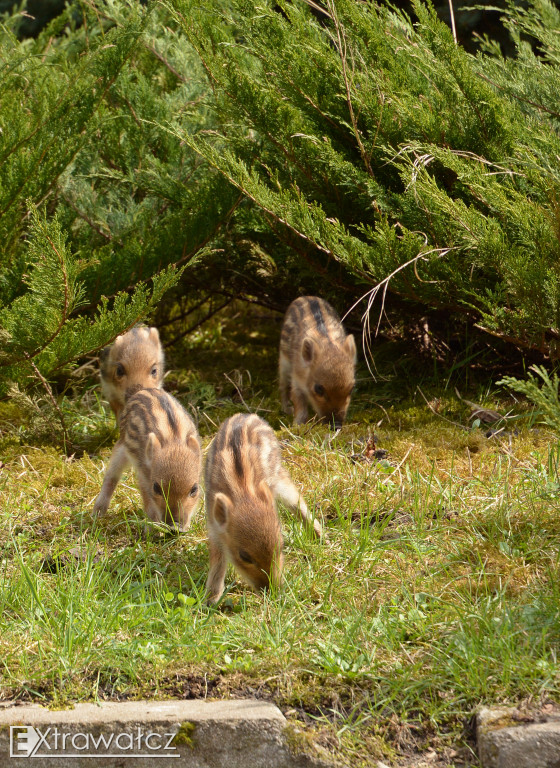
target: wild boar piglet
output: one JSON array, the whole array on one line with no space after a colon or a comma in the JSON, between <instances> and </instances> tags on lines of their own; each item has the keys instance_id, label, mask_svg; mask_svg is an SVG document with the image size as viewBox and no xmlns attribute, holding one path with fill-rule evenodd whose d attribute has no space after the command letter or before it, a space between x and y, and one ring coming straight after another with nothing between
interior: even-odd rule
<instances>
[{"instance_id":1,"label":"wild boar piglet","mask_svg":"<svg viewBox=\"0 0 560 768\"><path fill-rule=\"evenodd\" d=\"M293 301L287 309L281 334L279 364L279 378L282 407L287 414L291 411L290 400L293 405L294 424L306 423L309 404L318 416L337 428L341 427L346 416L355 382L356 347L353 335L347 335L335 310L325 301L319 297L304 296Z\"/></svg>"},{"instance_id":2,"label":"wild boar piglet","mask_svg":"<svg viewBox=\"0 0 560 768\"><path fill-rule=\"evenodd\" d=\"M280 445L271 427L255 414L236 414L222 424L209 449L205 471L206 493L206 515L209 541L210 567L207 583L207 600L211 603L217 602L223 593L227 562L231 562L243 578L256 590L280 583L283 564L283 542L280 524L274 500L279 497L289 506L297 510L304 523L320 537L322 530L319 521L311 519L305 503L286 470L282 467Z\"/></svg>"},{"instance_id":3,"label":"wild boar piglet","mask_svg":"<svg viewBox=\"0 0 560 768\"><path fill-rule=\"evenodd\" d=\"M183 531L188 528L200 495L201 449L195 425L190 417L177 400L168 393L159 389L142 389L128 397L120 417L120 436L115 446L106 472L101 491L95 501L94 512L100 514L105 513L124 469L131 464L134 466L146 516L154 522L164 522Z\"/></svg>"},{"instance_id":4,"label":"wild boar piglet","mask_svg":"<svg viewBox=\"0 0 560 768\"><path fill-rule=\"evenodd\" d=\"M125 402L126 394L145 388L163 388L164 354L157 327L136 326L129 331L117 337L113 344L103 349L100 356L100 375L103 392L118 420Z\"/></svg>"}]
</instances>

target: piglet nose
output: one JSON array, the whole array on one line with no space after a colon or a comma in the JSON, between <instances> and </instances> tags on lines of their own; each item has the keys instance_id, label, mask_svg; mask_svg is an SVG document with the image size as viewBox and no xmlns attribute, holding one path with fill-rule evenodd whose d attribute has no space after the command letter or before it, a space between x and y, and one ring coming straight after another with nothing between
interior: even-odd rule
<instances>
[{"instance_id":1,"label":"piglet nose","mask_svg":"<svg viewBox=\"0 0 560 768\"><path fill-rule=\"evenodd\" d=\"M343 419L341 416L337 415L333 415L330 419L329 421L329 425L332 430L333 426L335 430L340 430L342 427L343 423Z\"/></svg>"}]
</instances>

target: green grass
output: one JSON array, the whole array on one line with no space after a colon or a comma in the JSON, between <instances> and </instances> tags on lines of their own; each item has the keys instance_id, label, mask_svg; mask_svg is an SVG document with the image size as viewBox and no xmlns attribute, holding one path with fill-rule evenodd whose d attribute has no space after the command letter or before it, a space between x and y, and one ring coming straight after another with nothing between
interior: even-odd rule
<instances>
[{"instance_id":1,"label":"green grass","mask_svg":"<svg viewBox=\"0 0 560 768\"><path fill-rule=\"evenodd\" d=\"M551 432L533 427L527 414L489 440L480 429L466 429L468 412L441 374L442 385L400 377L398 367L374 384L364 369L347 425L335 439L324 426L293 428L279 412L275 381L277 323L256 313L251 336L244 335L239 318L225 317L171 356L167 386L197 411L204 445L221 420L247 405L269 419L283 443L284 460L310 505L325 520L327 541L316 543L288 511L281 509L286 558L284 587L276 594L255 595L228 571L227 592L218 608L206 608L202 597L208 568L203 509L186 535L142 534L142 512L132 473L119 485L106 519L94 526L91 511L116 432L92 385L62 403L75 441L85 452L68 459L45 425L25 418L19 406L4 404L0 413L0 443L4 464L0 472L0 698L36 700L55 707L92 699L181 696L263 696L276 702L287 715L295 742L352 766L371 765L373 757L396 763L433 748L441 766L476 765L468 723L480 702L534 702L559 697L560 584L559 447ZM352 461L374 429L389 459L372 466ZM484 404L506 412L513 406L502 391L478 389ZM418 382L437 415L415 390Z\"/></svg>"}]
</instances>

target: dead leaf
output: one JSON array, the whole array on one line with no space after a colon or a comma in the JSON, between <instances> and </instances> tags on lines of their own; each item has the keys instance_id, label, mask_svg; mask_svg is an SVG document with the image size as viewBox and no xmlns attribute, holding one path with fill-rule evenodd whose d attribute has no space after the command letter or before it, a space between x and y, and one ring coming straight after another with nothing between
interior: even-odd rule
<instances>
[{"instance_id":1,"label":"dead leaf","mask_svg":"<svg viewBox=\"0 0 560 768\"><path fill-rule=\"evenodd\" d=\"M376 447L375 437L373 433L368 439L363 453L364 459L370 461L373 459Z\"/></svg>"},{"instance_id":2,"label":"dead leaf","mask_svg":"<svg viewBox=\"0 0 560 768\"><path fill-rule=\"evenodd\" d=\"M89 553L88 550L80 547L73 547L68 550L68 553L72 555L75 559L83 562L87 561ZM101 558L100 552L99 548L96 548L96 554L92 557L92 562L98 562Z\"/></svg>"},{"instance_id":3,"label":"dead leaf","mask_svg":"<svg viewBox=\"0 0 560 768\"><path fill-rule=\"evenodd\" d=\"M386 458L388 455L388 451L384 449L380 449L376 448L375 434L372 434L367 440L364 450L361 454L351 454L351 460L355 463L364 463L371 464Z\"/></svg>"}]
</instances>

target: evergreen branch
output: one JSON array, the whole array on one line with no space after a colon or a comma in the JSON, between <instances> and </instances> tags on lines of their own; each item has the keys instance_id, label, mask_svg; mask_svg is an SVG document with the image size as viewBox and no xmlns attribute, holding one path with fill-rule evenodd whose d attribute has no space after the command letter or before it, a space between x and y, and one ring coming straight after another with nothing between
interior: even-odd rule
<instances>
[{"instance_id":1,"label":"evergreen branch","mask_svg":"<svg viewBox=\"0 0 560 768\"><path fill-rule=\"evenodd\" d=\"M49 232L48 226L44 225L38 214L36 209L33 209L33 224L36 237L40 236L47 244L54 255L58 267L56 277L62 279L62 305L56 307L57 322L55 327L46 338L42 339L40 344L35 346L32 350L25 349L18 355L7 357L5 364L12 367L25 360L30 361L42 353L52 342L58 336L68 319L70 312L80 295L80 286L75 290L71 288L66 259L55 243ZM39 254L39 262L34 265L34 272L45 273L48 280L49 274L49 261L47 257ZM11 308L11 312L5 317L5 321L17 322L17 301ZM24 310L27 296L25 294L20 301ZM29 280L33 287L34 274ZM44 286L45 291L51 286ZM44 322L48 318L42 318ZM59 289L57 284L57 295Z\"/></svg>"},{"instance_id":2,"label":"evergreen branch","mask_svg":"<svg viewBox=\"0 0 560 768\"><path fill-rule=\"evenodd\" d=\"M5 152L0 157L0 163L5 162L9 156L13 154L27 144L42 130L50 125L53 119L53 113L59 112L61 114L66 114L68 110L68 94L72 93L83 74L83 71L78 71L73 79L69 80L62 94L55 102L51 110L44 120L38 122L34 130L33 130L13 145L7 148Z\"/></svg>"},{"instance_id":3,"label":"evergreen branch","mask_svg":"<svg viewBox=\"0 0 560 768\"><path fill-rule=\"evenodd\" d=\"M538 412L544 422L557 433L560 433L560 401L558 392L560 383L557 373L553 373L552 379L544 366L532 365L530 370L538 375L542 381L540 386L535 376L530 372L528 379L523 381L510 376L503 377L498 383L524 395L538 408Z\"/></svg>"},{"instance_id":4,"label":"evergreen branch","mask_svg":"<svg viewBox=\"0 0 560 768\"><path fill-rule=\"evenodd\" d=\"M233 298L229 298L228 300L206 313L203 318L198 321L165 344L163 348L167 349L174 345L198 328L227 306L233 301Z\"/></svg>"},{"instance_id":5,"label":"evergreen branch","mask_svg":"<svg viewBox=\"0 0 560 768\"><path fill-rule=\"evenodd\" d=\"M146 49L150 51L180 82L185 83L189 82L186 78L173 67L165 57L160 54L154 46L149 44L145 44Z\"/></svg>"},{"instance_id":6,"label":"evergreen branch","mask_svg":"<svg viewBox=\"0 0 560 768\"><path fill-rule=\"evenodd\" d=\"M223 218L217 222L215 226L200 243L198 243L195 249L191 249L190 253L186 253L187 241L184 244L182 257L171 265L177 268L184 264L188 264L195 254L203 250L211 240L215 238L217 234L229 221L231 217L242 201L244 196L243 195L239 195Z\"/></svg>"},{"instance_id":7,"label":"evergreen branch","mask_svg":"<svg viewBox=\"0 0 560 768\"><path fill-rule=\"evenodd\" d=\"M338 17L334 0L327 0L327 6L335 27L338 43L337 48L340 58L348 108L353 131L358 145L361 156L367 171L370 176L374 177L373 170L363 144L353 108L352 97L347 68L347 45L344 30Z\"/></svg>"},{"instance_id":8,"label":"evergreen branch","mask_svg":"<svg viewBox=\"0 0 560 768\"><path fill-rule=\"evenodd\" d=\"M327 254L335 256L331 250L325 247L293 226L290 222L287 217L283 217L271 208L265 205L261 199L237 178L236 178L221 165L213 155L204 152L199 144L190 137L183 137L183 141L191 146L193 150L197 152L203 157L217 170L234 186L266 213L274 219L288 228L300 237L310 243L319 250Z\"/></svg>"},{"instance_id":9,"label":"evergreen branch","mask_svg":"<svg viewBox=\"0 0 560 768\"><path fill-rule=\"evenodd\" d=\"M37 161L31 165L29 172L16 189L12 197L0 212L0 217L5 214L18 198L30 179L37 171L49 150L59 144L60 139L55 130L50 132L54 134L51 141L47 143ZM91 113L89 119L96 113L100 103L104 100L105 96L116 80L122 67L132 54L133 47L131 47L117 71L105 82L105 86L94 99ZM65 168L69 165L86 142L87 136L85 132L81 132L81 137L74 149L64 163ZM49 121L52 122L52 114L47 119L37 127L35 131L16 145L17 149L25 143L40 130L45 127L49 126ZM60 168L59 174L54 174L49 187L53 187L64 168ZM66 115L73 105L71 104L60 110L62 115ZM12 148L0 161L4 161L16 149ZM59 99L61 106L68 91L66 90L63 98ZM78 82L81 72L76 77L74 82Z\"/></svg>"},{"instance_id":10,"label":"evergreen branch","mask_svg":"<svg viewBox=\"0 0 560 768\"><path fill-rule=\"evenodd\" d=\"M218 85L218 81L206 59L203 55L198 41L184 15L170 3L163 0L159 1L179 20L186 35L189 41L196 53L207 75L210 86L215 93Z\"/></svg>"},{"instance_id":11,"label":"evergreen branch","mask_svg":"<svg viewBox=\"0 0 560 768\"><path fill-rule=\"evenodd\" d=\"M487 82L496 88L507 93L510 96L521 103L524 103L534 107L556 118L560 118L560 113L530 99L523 97L516 93L508 87L497 82L491 78L479 71L477 73L478 77Z\"/></svg>"},{"instance_id":12,"label":"evergreen branch","mask_svg":"<svg viewBox=\"0 0 560 768\"><path fill-rule=\"evenodd\" d=\"M312 107L320 116L324 120L342 136L346 135L342 130L339 124L323 111L301 88L294 80L288 78L287 81L298 94L312 106Z\"/></svg>"},{"instance_id":13,"label":"evergreen branch","mask_svg":"<svg viewBox=\"0 0 560 768\"><path fill-rule=\"evenodd\" d=\"M109 234L102 230L100 226L96 225L90 217L78 208L76 204L68 196L61 192L61 197L75 212L78 216L86 222L89 226L106 240L110 242L114 238ZM123 245L120 241L118 245Z\"/></svg>"}]
</instances>

